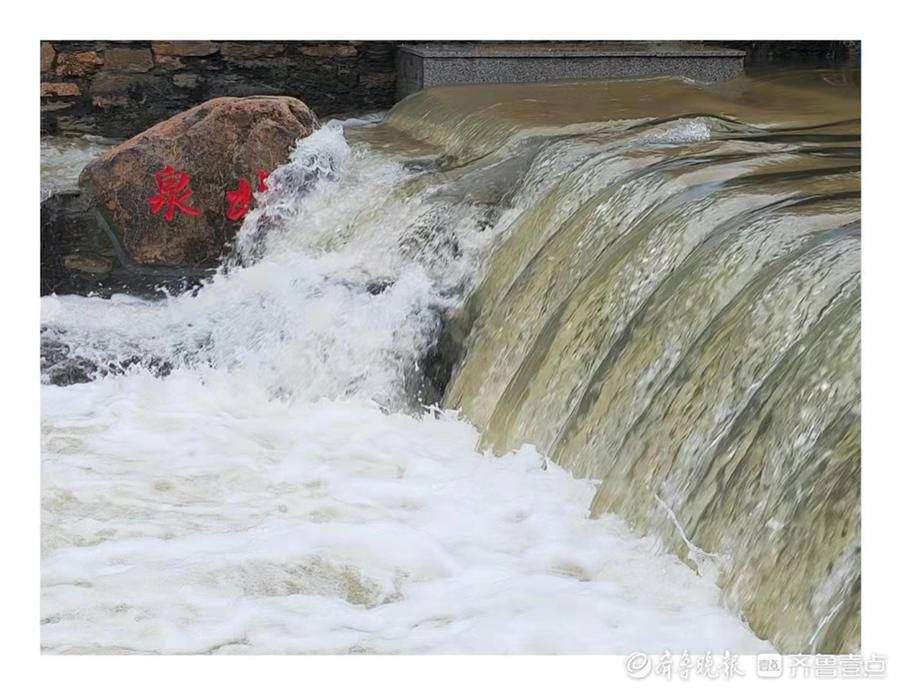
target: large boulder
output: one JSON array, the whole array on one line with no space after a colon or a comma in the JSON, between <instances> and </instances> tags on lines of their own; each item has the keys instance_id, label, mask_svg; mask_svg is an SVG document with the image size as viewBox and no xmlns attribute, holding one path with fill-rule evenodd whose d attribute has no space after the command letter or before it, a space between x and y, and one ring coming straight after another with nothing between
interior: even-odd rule
<instances>
[{"instance_id":1,"label":"large boulder","mask_svg":"<svg viewBox=\"0 0 900 694\"><path fill-rule=\"evenodd\" d=\"M314 113L302 102L287 96L217 97L158 124L110 150L87 165L79 178L82 189L126 265L186 268L215 266L233 239L256 192L265 188L265 175L286 161L297 139L307 136L318 126Z\"/></svg>"}]
</instances>

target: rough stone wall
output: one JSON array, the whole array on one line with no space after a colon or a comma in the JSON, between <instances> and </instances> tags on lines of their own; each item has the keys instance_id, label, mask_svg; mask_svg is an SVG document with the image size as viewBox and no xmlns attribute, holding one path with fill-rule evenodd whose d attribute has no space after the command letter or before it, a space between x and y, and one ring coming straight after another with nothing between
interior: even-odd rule
<instances>
[{"instance_id":1,"label":"rough stone wall","mask_svg":"<svg viewBox=\"0 0 900 694\"><path fill-rule=\"evenodd\" d=\"M745 65L752 67L769 65L788 66L815 66L838 65L859 62L862 42L853 40L815 41L729 41L705 41L704 43L746 51Z\"/></svg>"},{"instance_id":2,"label":"rough stone wall","mask_svg":"<svg viewBox=\"0 0 900 694\"><path fill-rule=\"evenodd\" d=\"M382 41L367 42L353 41L315 42L285 41L41 41L41 133L85 133L119 138L129 137L174 114L215 96L290 95L301 99L320 116L348 113L361 113L389 108L395 101L395 42Z\"/></svg>"}]
</instances>

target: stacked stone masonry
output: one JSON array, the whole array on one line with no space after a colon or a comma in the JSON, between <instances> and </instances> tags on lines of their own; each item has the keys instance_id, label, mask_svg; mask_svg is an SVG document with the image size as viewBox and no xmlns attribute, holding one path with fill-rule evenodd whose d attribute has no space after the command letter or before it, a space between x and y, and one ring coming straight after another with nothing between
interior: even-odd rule
<instances>
[{"instance_id":1,"label":"stacked stone masonry","mask_svg":"<svg viewBox=\"0 0 900 694\"><path fill-rule=\"evenodd\" d=\"M41 41L41 129L43 134L82 133L118 138L129 137L193 105L217 96L288 95L302 99L320 116L387 110L395 101L395 44L391 42L335 42L147 41L123 42L105 41Z\"/></svg>"}]
</instances>

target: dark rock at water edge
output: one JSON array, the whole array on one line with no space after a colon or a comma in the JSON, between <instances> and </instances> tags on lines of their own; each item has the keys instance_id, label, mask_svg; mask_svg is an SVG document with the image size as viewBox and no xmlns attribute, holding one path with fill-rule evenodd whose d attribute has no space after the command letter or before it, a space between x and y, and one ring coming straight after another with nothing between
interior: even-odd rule
<instances>
[{"instance_id":1,"label":"dark rock at water edge","mask_svg":"<svg viewBox=\"0 0 900 694\"><path fill-rule=\"evenodd\" d=\"M167 273L122 262L107 234L97 222L95 211L77 190L53 194L41 203L40 268L40 295L59 294L91 295L106 298L119 292L147 298L160 298L168 294L177 294L199 286L201 282L213 272L213 268L185 268Z\"/></svg>"},{"instance_id":2,"label":"dark rock at water edge","mask_svg":"<svg viewBox=\"0 0 900 694\"><path fill-rule=\"evenodd\" d=\"M123 374L134 369L146 370L158 378L170 375L173 367L170 361L155 355L133 355L111 359L87 358L74 352L67 340L68 336L65 330L46 327L41 328L40 356L41 380L47 385L66 386L89 382L105 376Z\"/></svg>"}]
</instances>

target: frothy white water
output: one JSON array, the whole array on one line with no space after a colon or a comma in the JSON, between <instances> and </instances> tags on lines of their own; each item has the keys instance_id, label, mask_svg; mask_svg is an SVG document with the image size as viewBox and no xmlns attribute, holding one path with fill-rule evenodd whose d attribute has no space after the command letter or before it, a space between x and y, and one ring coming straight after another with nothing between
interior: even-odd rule
<instances>
[{"instance_id":1,"label":"frothy white water","mask_svg":"<svg viewBox=\"0 0 900 694\"><path fill-rule=\"evenodd\" d=\"M531 447L499 458L476 452L477 431L454 418L384 413L375 406L350 402L286 403L221 374L181 374L162 380L140 375L45 391L43 644L49 651L256 652L619 652L667 649L756 651L762 646L737 619L716 604L717 592L671 556L658 554L650 540L633 538L616 518L586 519L593 486L544 461Z\"/></svg>"},{"instance_id":2,"label":"frothy white water","mask_svg":"<svg viewBox=\"0 0 900 694\"><path fill-rule=\"evenodd\" d=\"M262 205L249 214L236 244L236 262L229 263L202 291L153 302L118 294L109 301L71 296L43 298L42 323L48 334L68 345L70 359L83 358L112 373L164 363L175 369L205 367L230 370L235 378L265 383L273 397L354 397L373 400L395 409L407 397L402 386L415 362L434 338L440 311L458 301L480 250L492 236L479 222L478 211L463 203L451 205L437 197L438 188L427 188L404 197L394 194L412 178L398 163L359 150L352 153L343 136L340 124L333 122L299 143L290 163L273 173Z\"/></svg>"},{"instance_id":3,"label":"frothy white water","mask_svg":"<svg viewBox=\"0 0 900 694\"><path fill-rule=\"evenodd\" d=\"M42 302L43 326L76 357L92 361L110 374L85 385L42 388L42 643L53 652L624 652L632 650L771 650L720 604L717 590L646 539L635 538L616 518L587 519L593 483L575 479L529 448L500 457L477 451L477 431L449 414L417 414L407 382L436 333L440 311L461 299L483 249L504 224L486 225L479 207L442 196L439 184L423 185L396 163L347 145L336 123L303 142L288 165L271 176L271 191L244 225L235 261L199 292L154 303L130 298L47 297ZM168 377L155 379L145 368L151 360L168 364Z\"/></svg>"},{"instance_id":4,"label":"frothy white water","mask_svg":"<svg viewBox=\"0 0 900 694\"><path fill-rule=\"evenodd\" d=\"M86 163L115 145L118 141L92 136L85 136L76 138L56 136L41 138L41 202L56 192L77 189L78 176Z\"/></svg>"}]
</instances>

